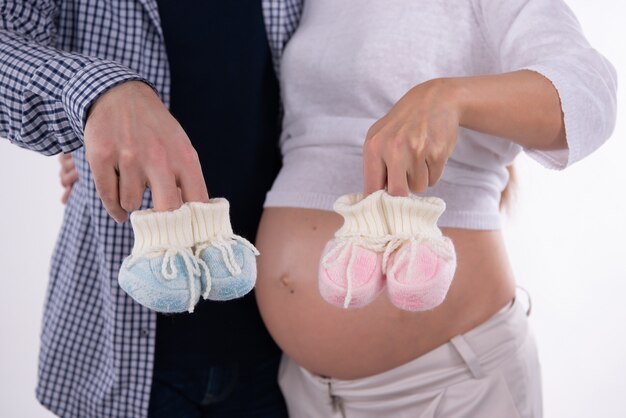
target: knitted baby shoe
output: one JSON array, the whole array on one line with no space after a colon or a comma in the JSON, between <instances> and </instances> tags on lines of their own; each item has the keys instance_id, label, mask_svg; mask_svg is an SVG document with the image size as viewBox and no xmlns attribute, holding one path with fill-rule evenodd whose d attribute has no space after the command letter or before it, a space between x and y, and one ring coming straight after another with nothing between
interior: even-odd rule
<instances>
[{"instance_id":1,"label":"knitted baby shoe","mask_svg":"<svg viewBox=\"0 0 626 418\"><path fill-rule=\"evenodd\" d=\"M452 281L456 267L456 254L451 240L443 235L437 225L437 220L445 209L444 201L435 197L421 197L413 195L406 197L395 197L385 193L382 200L390 233L392 237L385 252L383 268L386 274L389 297L392 303L399 308L409 311L421 311L433 309L443 302Z\"/></svg>"},{"instance_id":2,"label":"knitted baby shoe","mask_svg":"<svg viewBox=\"0 0 626 418\"><path fill-rule=\"evenodd\" d=\"M184 206L175 211L159 212L150 209L133 212L130 217L135 239L131 255L123 261L118 278L119 286L136 301L142 305L157 312L172 313L188 311L193 312L194 306L198 302L201 289L200 276L200 267L193 254L193 234L191 226L191 210Z\"/></svg>"},{"instance_id":3,"label":"knitted baby shoe","mask_svg":"<svg viewBox=\"0 0 626 418\"><path fill-rule=\"evenodd\" d=\"M324 248L320 264L318 281L320 293L324 300L333 305L346 308L353 307L362 307L373 301L384 288L382 269L382 253L385 247L385 239L387 232L381 198L382 190L363 198L363 194L351 194L342 196L334 203L334 210L344 217L344 224L335 234L335 238L329 241Z\"/></svg>"},{"instance_id":4,"label":"knitted baby shoe","mask_svg":"<svg viewBox=\"0 0 626 418\"><path fill-rule=\"evenodd\" d=\"M223 198L215 198L206 203L196 202L188 203L192 216L192 225L195 244L195 254L198 262L204 266L201 277L203 288L203 298L217 301L226 301L244 296L254 288L257 272L255 257L260 254L255 247L245 239L234 234L230 223L229 210L229 202Z\"/></svg>"}]
</instances>

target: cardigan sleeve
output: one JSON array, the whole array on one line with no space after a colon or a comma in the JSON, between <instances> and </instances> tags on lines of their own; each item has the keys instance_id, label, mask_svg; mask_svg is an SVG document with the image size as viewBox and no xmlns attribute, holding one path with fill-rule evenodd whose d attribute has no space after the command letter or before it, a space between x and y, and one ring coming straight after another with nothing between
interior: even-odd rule
<instances>
[{"instance_id":1,"label":"cardigan sleeve","mask_svg":"<svg viewBox=\"0 0 626 418\"><path fill-rule=\"evenodd\" d=\"M73 53L64 52L54 48L58 7L57 0L7 0L0 2L0 137L5 137L18 146L47 155L72 151L83 145L84 125L89 107L102 94L112 87L125 81L138 80L151 84L134 71L115 62Z\"/></svg>"},{"instance_id":2,"label":"cardigan sleeve","mask_svg":"<svg viewBox=\"0 0 626 418\"><path fill-rule=\"evenodd\" d=\"M616 101L617 79L616 71L609 61L591 46L583 34L579 23L572 11L562 0L473 0L475 11L486 41L498 60L502 71L506 72L525 69L534 71L549 79L559 94L564 120L567 148L560 150L525 149L529 155L548 168L563 169L590 154L602 145L612 134L616 121L617 105Z\"/></svg>"}]
</instances>

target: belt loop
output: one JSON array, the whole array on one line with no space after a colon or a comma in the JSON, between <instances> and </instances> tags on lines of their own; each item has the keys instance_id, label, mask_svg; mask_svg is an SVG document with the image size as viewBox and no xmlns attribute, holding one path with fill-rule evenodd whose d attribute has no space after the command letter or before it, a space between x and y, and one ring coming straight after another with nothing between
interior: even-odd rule
<instances>
[{"instance_id":1,"label":"belt loop","mask_svg":"<svg viewBox=\"0 0 626 418\"><path fill-rule=\"evenodd\" d=\"M530 316L532 308L532 300L529 292L528 291L528 290L521 286L517 285L516 287L524 292L526 296L527 302L527 306L526 315L527 317Z\"/></svg>"},{"instance_id":2,"label":"belt loop","mask_svg":"<svg viewBox=\"0 0 626 418\"><path fill-rule=\"evenodd\" d=\"M462 335L457 335L450 340L450 342L454 347L465 363L475 379L479 379L484 378L485 374L476 355L465 339Z\"/></svg>"},{"instance_id":3,"label":"belt loop","mask_svg":"<svg viewBox=\"0 0 626 418\"><path fill-rule=\"evenodd\" d=\"M328 388L328 393L330 400L333 413L334 414L338 412L340 413L342 418L346 418L345 410L344 406L343 401L339 396L334 395L332 388L332 382L330 377L327 382Z\"/></svg>"}]
</instances>

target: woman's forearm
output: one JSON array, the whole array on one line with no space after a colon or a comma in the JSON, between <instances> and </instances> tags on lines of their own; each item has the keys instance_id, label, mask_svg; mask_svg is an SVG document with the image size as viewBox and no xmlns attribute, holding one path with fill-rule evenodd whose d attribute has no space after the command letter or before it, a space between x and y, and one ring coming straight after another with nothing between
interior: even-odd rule
<instances>
[{"instance_id":1,"label":"woman's forearm","mask_svg":"<svg viewBox=\"0 0 626 418\"><path fill-rule=\"evenodd\" d=\"M443 172L445 164L455 149L459 126L509 139L525 147L540 150L566 149L567 145L559 95L550 81L537 73L529 71L520 71L500 75L435 79L419 84L411 89L380 119L369 128L363 148L365 193L369 194L386 186L391 195L405 196L409 191L422 192L436 184Z\"/></svg>"},{"instance_id":2,"label":"woman's forearm","mask_svg":"<svg viewBox=\"0 0 626 418\"><path fill-rule=\"evenodd\" d=\"M567 147L562 111L558 93L550 81L538 73L528 70L522 70L513 72L495 75L451 78L442 81L450 87L452 96L458 104L460 126L481 132L509 139L524 147L545 150L563 149Z\"/></svg>"}]
</instances>

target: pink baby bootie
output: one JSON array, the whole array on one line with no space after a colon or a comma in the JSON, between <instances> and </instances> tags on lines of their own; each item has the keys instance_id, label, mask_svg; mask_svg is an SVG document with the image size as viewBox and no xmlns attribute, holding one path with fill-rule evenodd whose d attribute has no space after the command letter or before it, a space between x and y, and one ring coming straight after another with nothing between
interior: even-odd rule
<instances>
[{"instance_id":1,"label":"pink baby bootie","mask_svg":"<svg viewBox=\"0 0 626 418\"><path fill-rule=\"evenodd\" d=\"M384 283L382 271L382 254L386 243L385 239L388 233L385 221L381 198L383 191L379 191L364 198L362 194L351 194L340 197L334 204L334 210L344 217L344 224L335 234L335 238L327 243L322 254L319 271L319 288L321 296L329 303L339 307L350 308L365 306L376 298L384 288Z\"/></svg>"},{"instance_id":2,"label":"pink baby bootie","mask_svg":"<svg viewBox=\"0 0 626 418\"><path fill-rule=\"evenodd\" d=\"M384 193L382 200L391 239L385 252L383 267L386 275L389 299L398 308L409 311L421 311L430 310L441 304L445 298L453 278L456 267L456 254L451 240L443 235L437 225L437 221L445 209L444 201L435 197L421 197L413 195L406 197L397 197Z\"/></svg>"}]
</instances>

